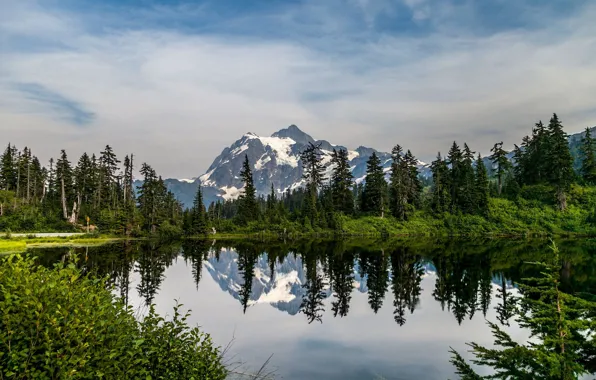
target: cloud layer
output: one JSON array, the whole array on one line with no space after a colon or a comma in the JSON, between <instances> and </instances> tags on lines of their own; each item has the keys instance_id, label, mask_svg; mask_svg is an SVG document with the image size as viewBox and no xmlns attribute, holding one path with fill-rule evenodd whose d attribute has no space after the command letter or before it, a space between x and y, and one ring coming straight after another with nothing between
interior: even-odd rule
<instances>
[{"instance_id":1,"label":"cloud layer","mask_svg":"<svg viewBox=\"0 0 596 380\"><path fill-rule=\"evenodd\" d=\"M315 137L351 147L365 145L388 151L396 142L410 149L424 161L447 149L453 140L466 141L473 149L486 153L496 140L511 145L528 133L533 123L557 111L570 133L596 123L596 22L596 5L581 0L571 5L559 1L539 2L524 0L505 6L498 0L485 1L481 6L472 1L404 0L368 0L292 1L273 7L262 1L248 3L230 1L191 3L142 2L142 6L129 5L25 0L0 4L0 108L1 142L29 146L44 160L66 148L74 162L82 151L98 151L108 143L121 155L134 152L140 160L147 161L166 177L200 176L220 151L247 131L265 135L294 123Z\"/></svg>"}]
</instances>

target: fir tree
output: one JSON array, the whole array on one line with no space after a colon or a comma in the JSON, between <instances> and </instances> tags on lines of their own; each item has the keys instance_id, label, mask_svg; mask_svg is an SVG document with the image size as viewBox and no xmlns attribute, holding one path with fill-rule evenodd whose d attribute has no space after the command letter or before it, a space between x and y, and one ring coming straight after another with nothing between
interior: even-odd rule
<instances>
[{"instance_id":1,"label":"fir tree","mask_svg":"<svg viewBox=\"0 0 596 380\"><path fill-rule=\"evenodd\" d=\"M403 152L401 145L396 145L392 150L392 160L389 187L389 207L393 216L400 220L406 220L406 212L408 192L407 187L409 173L407 171L407 166L403 157L402 158Z\"/></svg>"},{"instance_id":2,"label":"fir tree","mask_svg":"<svg viewBox=\"0 0 596 380\"><path fill-rule=\"evenodd\" d=\"M17 182L16 169L16 148L12 147L9 143L0 160L0 188L6 190L11 191L15 191Z\"/></svg>"},{"instance_id":3,"label":"fir tree","mask_svg":"<svg viewBox=\"0 0 596 380\"><path fill-rule=\"evenodd\" d=\"M596 155L594 149L594 141L592 137L590 128L586 128L585 132L582 138L580 149L581 167L580 172L584 181L588 184L592 185L596 184Z\"/></svg>"},{"instance_id":4,"label":"fir tree","mask_svg":"<svg viewBox=\"0 0 596 380\"><path fill-rule=\"evenodd\" d=\"M353 176L349 164L348 153L345 149L341 149L338 151L334 149L332 154L332 158L331 162L334 166L331 181L331 188L333 196L333 206L336 211L349 215L353 214L354 210L354 199L352 187L353 183Z\"/></svg>"},{"instance_id":5,"label":"fir tree","mask_svg":"<svg viewBox=\"0 0 596 380\"><path fill-rule=\"evenodd\" d=\"M56 193L60 194L60 196L63 214L64 219L68 219L68 206L74 201L73 176L73 172L70 161L68 159L66 151L62 150L59 158L56 163L56 187L57 185Z\"/></svg>"},{"instance_id":6,"label":"fir tree","mask_svg":"<svg viewBox=\"0 0 596 380\"><path fill-rule=\"evenodd\" d=\"M573 164L573 160L569 148L567 135L564 131L561 123L556 114L553 114L548 127L549 144L549 148L547 156L550 170L548 178L551 184L555 189L559 207L562 211L567 208L567 204L565 192L568 191L574 177Z\"/></svg>"},{"instance_id":7,"label":"fir tree","mask_svg":"<svg viewBox=\"0 0 596 380\"><path fill-rule=\"evenodd\" d=\"M259 211L256 196L256 189L254 183L251 167L247 156L246 154L242 169L240 173L240 177L244 185L242 194L239 198L238 211L238 221L245 224L251 221L259 220Z\"/></svg>"},{"instance_id":8,"label":"fir tree","mask_svg":"<svg viewBox=\"0 0 596 380\"><path fill-rule=\"evenodd\" d=\"M511 164L507 157L508 152L503 149L503 142L495 144L491 150L492 154L490 157L494 167L497 180L498 195L501 195L502 192L503 182L505 175L510 168Z\"/></svg>"},{"instance_id":9,"label":"fir tree","mask_svg":"<svg viewBox=\"0 0 596 380\"><path fill-rule=\"evenodd\" d=\"M476 161L475 176L475 182L474 195L476 203L477 210L479 214L484 215L488 215L489 205L489 181L487 171L482 158L479 153Z\"/></svg>"},{"instance_id":10,"label":"fir tree","mask_svg":"<svg viewBox=\"0 0 596 380\"><path fill-rule=\"evenodd\" d=\"M431 205L435 212L440 213L448 211L451 203L450 190L451 187L449 169L445 160L443 160L439 152L436 160L431 163L431 170L433 178L432 197Z\"/></svg>"},{"instance_id":11,"label":"fir tree","mask_svg":"<svg viewBox=\"0 0 596 380\"><path fill-rule=\"evenodd\" d=\"M306 183L307 196L304 201L303 208L303 212L305 217L310 219L311 223L316 222L318 218L317 201L318 192L322 185L325 179L324 172L324 166L321 162L321 154L320 147L310 142L306 149L301 154L301 159L303 170L303 178Z\"/></svg>"},{"instance_id":12,"label":"fir tree","mask_svg":"<svg viewBox=\"0 0 596 380\"><path fill-rule=\"evenodd\" d=\"M531 341L524 344L517 343L496 324L488 322L495 338L495 345L504 349L482 347L474 342L469 344L475 357L472 363L481 366L491 367L495 374L487 376L479 376L459 353L452 349L452 361L462 379L526 379L571 380L588 373L585 366L587 358L594 344L592 332L596 329L596 323L591 316L596 304L561 291L560 262L557 248L553 244L554 256L551 263L537 263L541 268L542 277L525 279L524 283L520 285L522 296L519 300L520 306L515 309L520 327L527 329L531 336Z\"/></svg>"},{"instance_id":13,"label":"fir tree","mask_svg":"<svg viewBox=\"0 0 596 380\"><path fill-rule=\"evenodd\" d=\"M447 162L450 166L450 182L451 210L454 211L458 209L460 204L464 186L463 154L460 148L454 140L447 157Z\"/></svg>"},{"instance_id":14,"label":"fir tree","mask_svg":"<svg viewBox=\"0 0 596 380\"><path fill-rule=\"evenodd\" d=\"M384 215L386 198L387 184L384 177L383 168L379 159L375 152L373 153L367 162L366 182L364 188L362 198L362 211L383 217Z\"/></svg>"},{"instance_id":15,"label":"fir tree","mask_svg":"<svg viewBox=\"0 0 596 380\"><path fill-rule=\"evenodd\" d=\"M194 235L203 235L207 233L207 217L206 213L201 185L198 185L197 192L193 203L193 207L191 213L191 233Z\"/></svg>"},{"instance_id":16,"label":"fir tree","mask_svg":"<svg viewBox=\"0 0 596 380\"><path fill-rule=\"evenodd\" d=\"M476 193L475 191L476 185L475 180L474 161L474 154L466 143L464 144L463 158L461 168L461 193L459 207L462 212L471 214L475 212L477 208L477 200L475 197Z\"/></svg>"}]
</instances>

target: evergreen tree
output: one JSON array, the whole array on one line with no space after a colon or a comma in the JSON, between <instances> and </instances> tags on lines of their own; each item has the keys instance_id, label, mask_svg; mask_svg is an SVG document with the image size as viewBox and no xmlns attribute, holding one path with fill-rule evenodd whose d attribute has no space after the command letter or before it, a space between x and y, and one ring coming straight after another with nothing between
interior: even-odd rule
<instances>
[{"instance_id":1,"label":"evergreen tree","mask_svg":"<svg viewBox=\"0 0 596 380\"><path fill-rule=\"evenodd\" d=\"M197 192L193 203L193 207L191 213L191 233L194 235L203 235L207 233L207 217L206 212L201 185L198 185Z\"/></svg>"},{"instance_id":2,"label":"evergreen tree","mask_svg":"<svg viewBox=\"0 0 596 380\"><path fill-rule=\"evenodd\" d=\"M403 150L400 145L396 145L392 150L392 160L389 187L389 207L393 216L400 220L406 220L406 213L408 192L407 187L409 173L407 171L407 166L403 157Z\"/></svg>"},{"instance_id":3,"label":"evergreen tree","mask_svg":"<svg viewBox=\"0 0 596 380\"><path fill-rule=\"evenodd\" d=\"M549 148L547 156L550 170L548 176L550 183L554 186L560 210L566 210L567 204L565 192L568 191L571 184L574 178L573 161L569 148L567 135L564 131L561 123L556 114L553 114L548 127L549 144Z\"/></svg>"},{"instance_id":4,"label":"evergreen tree","mask_svg":"<svg viewBox=\"0 0 596 380\"><path fill-rule=\"evenodd\" d=\"M495 169L495 173L497 178L498 194L500 196L502 192L503 182L505 175L510 168L511 164L507 157L508 152L503 149L503 142L495 144L491 150L492 154L490 157L491 160Z\"/></svg>"},{"instance_id":5,"label":"evergreen tree","mask_svg":"<svg viewBox=\"0 0 596 380\"><path fill-rule=\"evenodd\" d=\"M56 193L60 194L63 216L65 220L69 218L68 210L68 206L74 202L73 173L70 161L69 161L65 150L62 150L59 158L56 163Z\"/></svg>"},{"instance_id":6,"label":"evergreen tree","mask_svg":"<svg viewBox=\"0 0 596 380\"><path fill-rule=\"evenodd\" d=\"M475 191L476 187L474 165L474 154L466 143L464 144L463 158L461 168L461 181L462 183L459 207L462 212L471 214L475 212L477 208L477 200L475 197L476 193Z\"/></svg>"},{"instance_id":7,"label":"evergreen tree","mask_svg":"<svg viewBox=\"0 0 596 380\"><path fill-rule=\"evenodd\" d=\"M338 151L334 149L332 154L332 158L331 162L334 166L331 181L331 189L333 196L333 206L336 211L349 215L353 214L354 210L354 199L352 187L353 183L353 177L349 163L348 153L345 149L341 149Z\"/></svg>"},{"instance_id":8,"label":"evergreen tree","mask_svg":"<svg viewBox=\"0 0 596 380\"><path fill-rule=\"evenodd\" d=\"M588 184L592 185L596 184L596 155L594 149L594 141L592 137L590 128L586 128L585 132L582 138L580 149L581 167L580 172L584 181Z\"/></svg>"},{"instance_id":9,"label":"evergreen tree","mask_svg":"<svg viewBox=\"0 0 596 380\"><path fill-rule=\"evenodd\" d=\"M119 168L118 165L120 162L117 158L111 146L107 145L104 150L100 154L99 162L98 189L98 203L99 207L105 206L109 210L114 210L118 207L119 183L120 178L117 173Z\"/></svg>"},{"instance_id":10,"label":"evergreen tree","mask_svg":"<svg viewBox=\"0 0 596 380\"><path fill-rule=\"evenodd\" d=\"M451 201L450 191L451 187L450 182L450 175L448 166L445 160L443 160L439 152L436 160L431 163L431 170L433 178L432 199L431 203L433 211L440 213L448 211L450 207Z\"/></svg>"},{"instance_id":11,"label":"evergreen tree","mask_svg":"<svg viewBox=\"0 0 596 380\"><path fill-rule=\"evenodd\" d=\"M476 203L477 211L482 215L487 215L489 208L489 181L487 171L482 158L479 153L476 161L475 176L475 184L474 195Z\"/></svg>"},{"instance_id":12,"label":"evergreen tree","mask_svg":"<svg viewBox=\"0 0 596 380\"><path fill-rule=\"evenodd\" d=\"M240 195L238 203L238 221L245 224L251 221L259 220L259 210L256 197L256 189L254 183L251 167L247 155L245 155L245 159L243 163L243 167L240 173L240 178L244 184L242 196Z\"/></svg>"},{"instance_id":13,"label":"evergreen tree","mask_svg":"<svg viewBox=\"0 0 596 380\"><path fill-rule=\"evenodd\" d=\"M306 218L309 218L311 223L318 221L317 199L318 193L325 179L324 172L325 168L321 161L321 155L320 146L310 143L301 155L301 159L303 170L303 178L306 182L307 197L305 198L303 206L303 213Z\"/></svg>"},{"instance_id":14,"label":"evergreen tree","mask_svg":"<svg viewBox=\"0 0 596 380\"><path fill-rule=\"evenodd\" d=\"M464 187L464 180L463 176L464 172L463 167L463 154L460 148L454 140L447 157L447 162L450 166L450 182L451 210L456 211L462 202L461 198L462 198Z\"/></svg>"},{"instance_id":15,"label":"evergreen tree","mask_svg":"<svg viewBox=\"0 0 596 380\"><path fill-rule=\"evenodd\" d=\"M527 329L531 335L530 342L523 344L517 343L496 324L488 322L495 338L495 345L504 349L482 347L474 342L469 344L475 357L471 362L477 365L492 367L494 375L484 376L478 375L462 356L452 349L452 361L462 379L529 379L564 380L576 379L587 372L585 365L587 359L585 355L590 353L594 344L592 333L596 327L592 314L596 304L561 291L560 269L561 265L556 247L553 248L555 253L552 263L537 263L541 268L542 277L526 279L524 284L520 285L522 297L519 301L520 305L516 310L520 327Z\"/></svg>"},{"instance_id":16,"label":"evergreen tree","mask_svg":"<svg viewBox=\"0 0 596 380\"><path fill-rule=\"evenodd\" d=\"M17 183L16 166L16 148L11 146L9 143L0 160L0 188L6 190L11 191L15 191Z\"/></svg>"},{"instance_id":17,"label":"evergreen tree","mask_svg":"<svg viewBox=\"0 0 596 380\"><path fill-rule=\"evenodd\" d=\"M386 199L387 184L385 180L383 168L379 159L375 152L373 153L367 162L366 182L364 188L362 198L362 211L383 217L384 216Z\"/></svg>"}]
</instances>

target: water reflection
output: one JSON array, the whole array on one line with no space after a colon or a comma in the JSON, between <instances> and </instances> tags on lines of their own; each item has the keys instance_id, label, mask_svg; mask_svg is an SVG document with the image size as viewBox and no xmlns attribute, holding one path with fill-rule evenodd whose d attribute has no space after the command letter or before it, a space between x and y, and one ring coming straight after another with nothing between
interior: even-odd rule
<instances>
[{"instance_id":1,"label":"water reflection","mask_svg":"<svg viewBox=\"0 0 596 380\"><path fill-rule=\"evenodd\" d=\"M131 276L137 276L135 291L147 306L153 302L165 279L165 270L181 259L191 270L196 290L200 285L204 272L208 273L224 292L237 299L244 314L256 304L267 304L291 315L304 315L307 323L323 323L327 306L334 318L348 317L354 291L366 294L370 308L375 314L386 305L387 293L391 291L394 322L403 327L415 314L420 301L422 279L430 275L435 278L431 296L443 310L448 310L460 325L479 313L485 318L493 302L499 323L509 326L513 313L510 293L521 278L534 276L534 267L525 263L543 259L549 253L547 241L535 240L528 241L500 240L479 241L403 240L384 242L319 241L287 242L213 241L188 240L171 244L160 244L156 242L126 242L94 248L83 248L31 250L43 265L50 266L76 253L80 258L78 264L86 270L108 278L108 282L127 303L131 294ZM564 262L562 273L566 291L594 293L594 241L559 241Z\"/></svg>"}]
</instances>

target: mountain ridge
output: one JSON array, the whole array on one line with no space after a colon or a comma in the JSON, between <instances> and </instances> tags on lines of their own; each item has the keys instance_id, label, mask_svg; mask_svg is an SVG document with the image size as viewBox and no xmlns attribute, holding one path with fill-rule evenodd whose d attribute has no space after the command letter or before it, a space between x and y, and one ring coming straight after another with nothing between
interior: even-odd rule
<instances>
[{"instance_id":1,"label":"mountain ridge","mask_svg":"<svg viewBox=\"0 0 596 380\"><path fill-rule=\"evenodd\" d=\"M330 161L333 149L347 149L354 181L361 184L366 174L366 163L374 151L379 157L388 177L391 161L391 154L361 145L352 150L340 145L336 145L324 140L317 140L294 124L292 124L267 136L261 136L249 131L229 146L224 148L211 164L204 174L190 179L166 179L165 184L185 207L191 207L198 187L202 186L206 205L218 200L227 200L236 199L241 193L243 185L239 175L246 154L252 167L257 194L264 195L269 193L272 185L278 194L304 186L300 154L309 143L320 146L322 153L322 161L326 168L325 174L328 179L332 169ZM569 135L570 148L574 156L576 169L579 164L577 151L579 143L585 131ZM431 177L429 164L419 161L418 167L423 177ZM487 168L493 166L486 160ZM592 127L592 131L596 132L596 127Z\"/></svg>"}]
</instances>

